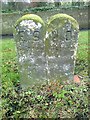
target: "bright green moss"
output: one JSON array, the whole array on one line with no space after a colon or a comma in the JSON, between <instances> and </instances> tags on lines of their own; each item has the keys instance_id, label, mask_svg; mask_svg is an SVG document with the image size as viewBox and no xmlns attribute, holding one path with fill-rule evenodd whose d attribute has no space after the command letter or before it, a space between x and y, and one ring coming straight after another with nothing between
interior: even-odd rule
<instances>
[{"instance_id":1,"label":"bright green moss","mask_svg":"<svg viewBox=\"0 0 90 120\"><path fill-rule=\"evenodd\" d=\"M37 22L41 23L44 27L45 25L43 21L38 15L32 14L27 14L21 17L21 18L17 20L15 26L17 26L21 21L26 20L35 20L33 21Z\"/></svg>"},{"instance_id":2,"label":"bright green moss","mask_svg":"<svg viewBox=\"0 0 90 120\"><path fill-rule=\"evenodd\" d=\"M48 21L48 27L50 27L54 22L55 21L55 26L59 26L59 24L62 26L65 24L65 21L67 21L67 20L70 21L75 29L77 29L77 30L79 29L79 25L78 22L74 18L66 14L57 14L51 17L50 20ZM57 22L57 21L59 21ZM58 22L60 22L58 23Z\"/></svg>"}]
</instances>

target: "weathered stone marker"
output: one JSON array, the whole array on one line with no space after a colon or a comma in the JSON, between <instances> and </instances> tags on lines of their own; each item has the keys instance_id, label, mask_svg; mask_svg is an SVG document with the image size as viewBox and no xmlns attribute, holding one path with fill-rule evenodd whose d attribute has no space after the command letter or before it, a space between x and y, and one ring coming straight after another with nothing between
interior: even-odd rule
<instances>
[{"instance_id":1,"label":"weathered stone marker","mask_svg":"<svg viewBox=\"0 0 90 120\"><path fill-rule=\"evenodd\" d=\"M45 33L45 25L41 18L39 16L32 14L28 14L19 19L16 23L15 32L15 37L17 50L19 62L19 66L21 78L21 85L25 87L26 85L26 87L30 85L37 84L47 79L44 77L46 77L45 60L44 39L43 40Z\"/></svg>"},{"instance_id":2,"label":"weathered stone marker","mask_svg":"<svg viewBox=\"0 0 90 120\"><path fill-rule=\"evenodd\" d=\"M70 80L73 80L74 71L75 61L75 56L77 48L78 38L78 31L79 27L77 21L73 18L72 17L65 14L57 14L53 16L49 19L48 26L46 34L47 35L46 38L47 42L48 40L48 45L45 46L48 46L47 60L48 60L49 75L48 75L50 80L57 80L62 79L63 81L65 80L69 80L68 82L72 82Z\"/></svg>"},{"instance_id":3,"label":"weathered stone marker","mask_svg":"<svg viewBox=\"0 0 90 120\"><path fill-rule=\"evenodd\" d=\"M34 14L28 14L23 16L16 22L15 27L15 38L17 51L18 55L19 67L21 78L21 83L22 87L26 87L39 84L45 83L52 80L54 81L59 80L73 80L74 70L75 59L76 47L77 49L78 31L79 27L77 21L73 18L72 17L65 14L57 14L51 17L47 24L47 26L40 17Z\"/></svg>"}]
</instances>

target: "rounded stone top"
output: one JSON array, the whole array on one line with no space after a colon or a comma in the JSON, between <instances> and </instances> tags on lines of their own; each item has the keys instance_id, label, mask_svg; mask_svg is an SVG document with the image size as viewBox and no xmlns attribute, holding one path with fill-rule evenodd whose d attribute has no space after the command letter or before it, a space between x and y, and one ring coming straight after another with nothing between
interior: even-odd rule
<instances>
[{"instance_id":1,"label":"rounded stone top","mask_svg":"<svg viewBox=\"0 0 90 120\"><path fill-rule=\"evenodd\" d=\"M61 13L51 16L48 22L48 27L53 26L51 25L55 23L56 25L57 26L59 27L59 23L62 27L67 21L71 23L74 28L78 30L79 29L79 25L77 21L72 17L66 14L59 14ZM55 22L55 21L56 21L57 22Z\"/></svg>"},{"instance_id":2,"label":"rounded stone top","mask_svg":"<svg viewBox=\"0 0 90 120\"><path fill-rule=\"evenodd\" d=\"M35 20L33 21L38 22L41 23L44 27L45 25L45 24L42 19L42 18L37 15L33 14L27 14L23 16L16 21L15 26L16 26L21 22L24 20Z\"/></svg>"}]
</instances>

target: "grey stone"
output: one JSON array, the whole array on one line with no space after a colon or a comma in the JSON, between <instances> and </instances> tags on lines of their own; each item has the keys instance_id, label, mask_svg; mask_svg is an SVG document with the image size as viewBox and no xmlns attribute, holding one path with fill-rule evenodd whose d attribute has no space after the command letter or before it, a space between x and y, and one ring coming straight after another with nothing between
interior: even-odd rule
<instances>
[{"instance_id":1,"label":"grey stone","mask_svg":"<svg viewBox=\"0 0 90 120\"><path fill-rule=\"evenodd\" d=\"M18 56L19 67L21 79L21 85L26 88L26 87L34 85L43 84L50 81L62 80L63 81L68 80L69 82L73 80L74 71L75 61L75 57L77 48L78 38L78 25L77 21L73 20L75 19L65 14L58 14L51 17L47 24L47 28L44 24L44 22L34 19L28 15L26 15L26 18L24 17L21 18L21 20L17 20L20 22L17 22L15 30L15 38ZM27 16L29 16L29 19L27 19ZM63 17L63 21L62 19Z\"/></svg>"}]
</instances>

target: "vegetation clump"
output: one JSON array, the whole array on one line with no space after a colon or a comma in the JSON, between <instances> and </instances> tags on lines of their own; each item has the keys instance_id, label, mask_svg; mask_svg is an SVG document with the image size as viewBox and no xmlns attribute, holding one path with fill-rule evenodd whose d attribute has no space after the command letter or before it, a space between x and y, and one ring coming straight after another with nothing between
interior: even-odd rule
<instances>
[{"instance_id":1,"label":"vegetation clump","mask_svg":"<svg viewBox=\"0 0 90 120\"><path fill-rule=\"evenodd\" d=\"M88 117L89 117L88 114L89 113L88 108L88 87L82 86L77 87L75 84L67 86L68 85L63 85L59 82L51 82L50 84L46 84L39 86L34 86L31 88L26 89L28 90L22 90L19 83L15 88L16 89L9 88L9 89L8 93L4 92L3 91L2 97L3 103L2 101L3 109L2 107L3 115L3 119L8 118L16 118L14 119L23 118L72 118L85 119L89 120ZM4 88L3 89L4 91Z\"/></svg>"}]
</instances>

